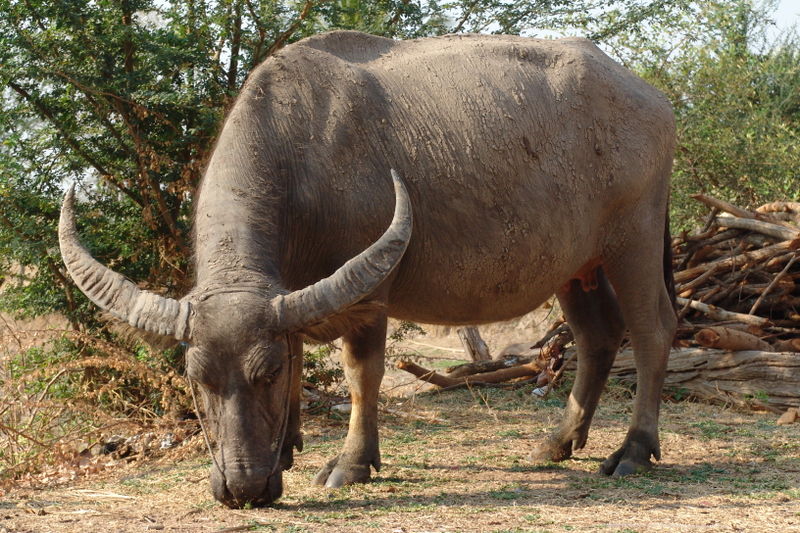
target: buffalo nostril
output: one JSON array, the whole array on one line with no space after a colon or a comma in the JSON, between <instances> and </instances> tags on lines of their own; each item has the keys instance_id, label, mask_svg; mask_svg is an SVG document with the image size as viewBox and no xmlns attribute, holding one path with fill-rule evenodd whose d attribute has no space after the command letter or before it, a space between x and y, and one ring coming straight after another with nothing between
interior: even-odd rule
<instances>
[{"instance_id":1,"label":"buffalo nostril","mask_svg":"<svg viewBox=\"0 0 800 533\"><path fill-rule=\"evenodd\" d=\"M212 491L215 498L226 506L233 508L241 508L248 505L256 507L269 505L282 496L282 474L278 472L270 476L253 474L245 475L241 472L221 474L212 469Z\"/></svg>"}]
</instances>

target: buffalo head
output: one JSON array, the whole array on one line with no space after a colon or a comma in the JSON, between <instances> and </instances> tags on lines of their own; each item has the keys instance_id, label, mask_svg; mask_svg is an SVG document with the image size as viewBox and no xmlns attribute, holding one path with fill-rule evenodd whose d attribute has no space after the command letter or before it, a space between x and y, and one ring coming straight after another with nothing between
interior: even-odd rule
<instances>
[{"instance_id":1,"label":"buffalo head","mask_svg":"<svg viewBox=\"0 0 800 533\"><path fill-rule=\"evenodd\" d=\"M292 465L292 446L302 447L299 429L299 398L302 363L302 343L298 334L342 312L368 295L391 273L403 256L411 235L412 217L408 195L399 177L392 171L396 197L395 213L391 224L380 239L329 276L301 290L286 293L277 279L258 284L206 283L178 301L139 289L133 282L97 262L79 242L74 220L74 194L71 189L65 196L59 224L59 238L62 257L74 282L91 301L129 325L152 334L171 337L188 344L186 359L187 377L199 386L205 408L204 425L214 443L211 483L214 497L228 506L267 505L282 494L282 472Z\"/></svg>"}]
</instances>

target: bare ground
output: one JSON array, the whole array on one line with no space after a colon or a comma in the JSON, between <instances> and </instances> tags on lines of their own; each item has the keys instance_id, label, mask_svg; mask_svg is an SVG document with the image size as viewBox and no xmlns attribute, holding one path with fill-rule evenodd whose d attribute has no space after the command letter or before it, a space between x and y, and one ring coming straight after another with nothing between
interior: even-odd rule
<instances>
[{"instance_id":1,"label":"bare ground","mask_svg":"<svg viewBox=\"0 0 800 533\"><path fill-rule=\"evenodd\" d=\"M533 444L558 423L565 392L543 399L530 395L531 386L517 391L477 390L426 393L406 376L390 372L385 381L381 430L383 468L368 485L326 490L309 484L316 470L339 449L346 431L346 418L333 412L305 417L305 450L295 456L295 467L284 475L285 495L275 507L265 509L233 510L222 507L210 496L208 478L209 460L199 436L161 458L114 465L76 481L50 485L23 482L0 496L0 532L52 532L255 531L310 532L367 531L395 533L432 532L611 531L615 532L698 531L800 532L800 424L776 426L775 416L687 402L665 404L662 413L662 460L651 473L616 480L597 474L600 462L623 440L631 410L630 391L612 383L597 414L588 445L572 459L556 465L532 465L526 458ZM400 349L438 358L429 365L442 367L461 357L457 340L444 330L425 337L412 339ZM482 331L494 353L507 343L540 337L545 317L527 323L499 325Z\"/></svg>"},{"instance_id":2,"label":"bare ground","mask_svg":"<svg viewBox=\"0 0 800 533\"><path fill-rule=\"evenodd\" d=\"M477 390L418 395L397 405L398 400L386 399L391 408L414 416L384 415L382 430L383 469L369 485L330 490L311 486L310 479L318 467L337 450L346 431L346 422L334 416L309 417L305 423L306 447L285 477L285 496L273 509L231 510L219 506L209 494L207 474L210 462L197 444L187 458L135 463L77 483L49 488L12 490L0 502L0 527L12 532L279 531L382 531L396 533L431 531L611 531L626 532L665 531L800 531L800 424L776 427L774 415L744 413L719 407L690 403L669 403L664 406L662 428L663 459L652 473L615 480L596 474L600 462L623 440L631 404L621 389L613 390L599 411L588 446L576 458L557 465L534 466L525 459L533 442L543 436L559 417L561 399L536 399L526 391Z\"/></svg>"}]
</instances>

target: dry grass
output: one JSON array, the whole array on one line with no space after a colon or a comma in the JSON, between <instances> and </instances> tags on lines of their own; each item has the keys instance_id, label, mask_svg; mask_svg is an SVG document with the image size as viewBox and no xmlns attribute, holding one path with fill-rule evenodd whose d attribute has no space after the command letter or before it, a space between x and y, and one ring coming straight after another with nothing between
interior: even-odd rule
<instances>
[{"instance_id":1,"label":"dry grass","mask_svg":"<svg viewBox=\"0 0 800 533\"><path fill-rule=\"evenodd\" d=\"M18 489L7 494L0 504L3 527L13 532L266 531L383 531L387 532L458 531L605 531L624 532L667 531L800 531L800 425L776 426L772 415L755 414L692 403L665 404L661 423L664 459L651 474L621 479L606 478L596 473L599 464L623 439L631 406L624 389L617 389L605 400L597 416L589 444L576 458L557 465L533 466L525 459L533 442L545 434L560 417L560 399L537 400L525 391L456 391L443 394L420 395L398 407L391 399L391 408L438 422L384 415L382 429L383 469L371 484L327 491L309 485L315 470L338 449L346 430L346 421L321 415L305 421L306 450L297 456L295 469L285 474L286 495L275 508L234 511L220 507L208 493L208 459L199 451L187 458L171 457L143 464L133 464L80 483L44 489Z\"/></svg>"},{"instance_id":2,"label":"dry grass","mask_svg":"<svg viewBox=\"0 0 800 533\"><path fill-rule=\"evenodd\" d=\"M44 465L57 465L61 472L57 477L63 477L69 470L66 464L82 462L79 453L106 434L121 432L131 434L160 423L163 411L189 404L184 380L173 371L156 369L137 358L131 351L76 331L40 324L22 326L1 315L3 326L0 330L0 487L10 479L46 469Z\"/></svg>"},{"instance_id":3,"label":"dry grass","mask_svg":"<svg viewBox=\"0 0 800 533\"><path fill-rule=\"evenodd\" d=\"M102 464L79 465L77 477L49 467L51 474L25 477L0 494L0 531L26 532L269 531L296 532L378 531L395 533L430 532L592 531L633 532L666 531L800 531L800 425L775 426L776 417L687 402L665 404L662 419L663 460L651 474L615 480L596 474L600 462L622 442L631 410L630 390L611 383L595 422L588 446L573 459L557 465L535 466L525 459L532 445L558 423L564 394L541 399L531 396L529 387L519 390L465 390L398 398L396 394L420 389L403 374L394 374L387 379L381 430L384 467L371 484L327 491L309 484L317 468L338 451L346 431L346 420L333 414L308 416L305 425L306 451L297 455L295 468L285 474L285 497L273 508L234 511L221 507L209 494L208 477L209 460L198 435L160 457L134 461L122 459ZM129 354L113 353L101 360L89 358L54 370L53 376L100 365L136 375L154 390L181 386L135 363ZM0 415L21 407L5 395ZM52 424L59 418L47 415ZM37 429L36 438L47 432Z\"/></svg>"}]
</instances>

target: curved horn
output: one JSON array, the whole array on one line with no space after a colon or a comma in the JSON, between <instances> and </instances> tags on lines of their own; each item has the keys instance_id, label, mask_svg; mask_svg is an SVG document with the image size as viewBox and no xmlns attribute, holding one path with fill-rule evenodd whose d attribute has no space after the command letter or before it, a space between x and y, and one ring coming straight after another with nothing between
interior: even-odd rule
<instances>
[{"instance_id":1,"label":"curved horn","mask_svg":"<svg viewBox=\"0 0 800 533\"><path fill-rule=\"evenodd\" d=\"M373 291L392 271L400 261L409 243L413 224L411 204L405 187L399 175L392 168L391 173L394 184L396 202L394 216L390 226L378 240L358 255L348 261L330 276L300 290L288 294L275 297L272 302L278 328L285 331L293 331L315 324L355 303Z\"/></svg>"},{"instance_id":2,"label":"curved horn","mask_svg":"<svg viewBox=\"0 0 800 533\"><path fill-rule=\"evenodd\" d=\"M78 238L74 214L74 186L66 193L62 206L59 224L59 242L61 254L70 276L83 293L95 304L136 328L161 335L174 337L179 340L189 340L189 319L191 312L191 306L188 301L178 301L141 290L131 281L96 261L82 245Z\"/></svg>"}]
</instances>

